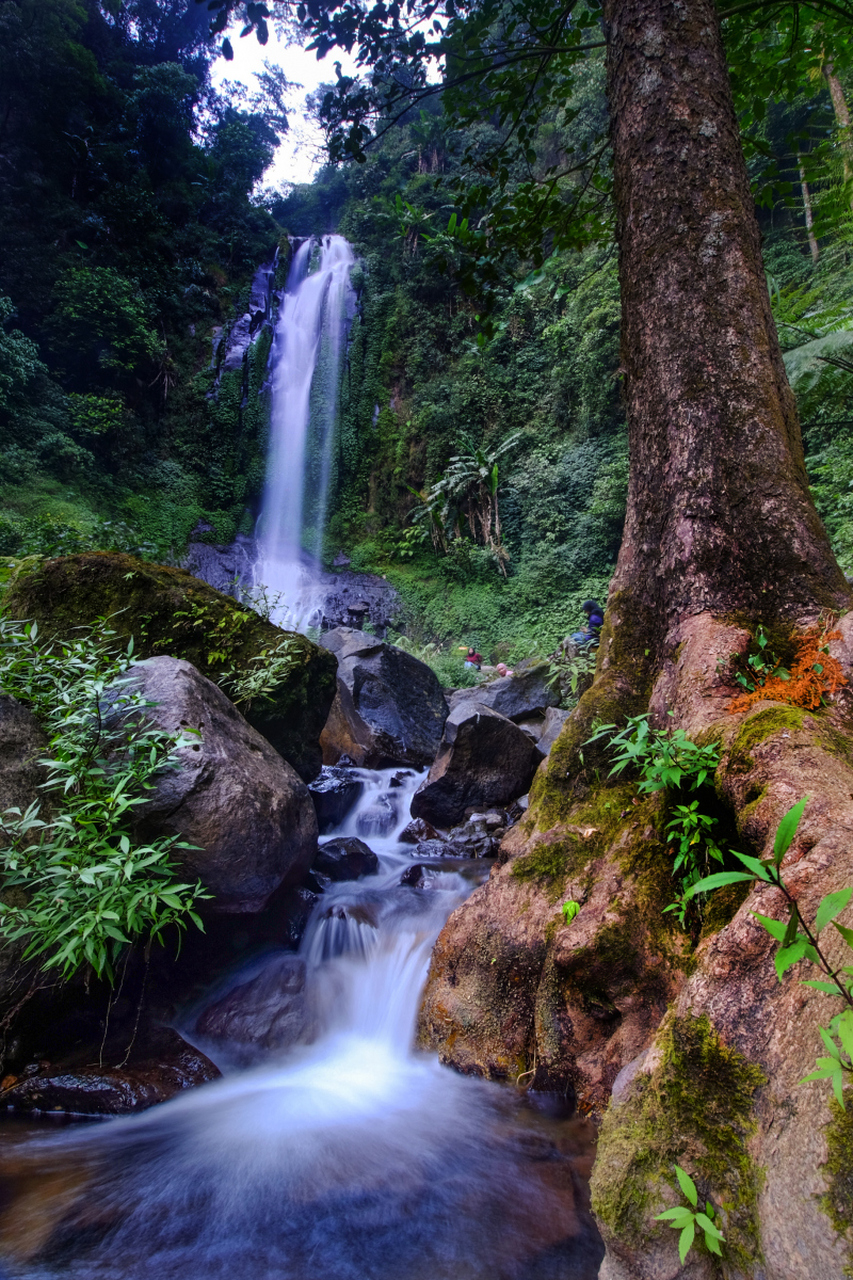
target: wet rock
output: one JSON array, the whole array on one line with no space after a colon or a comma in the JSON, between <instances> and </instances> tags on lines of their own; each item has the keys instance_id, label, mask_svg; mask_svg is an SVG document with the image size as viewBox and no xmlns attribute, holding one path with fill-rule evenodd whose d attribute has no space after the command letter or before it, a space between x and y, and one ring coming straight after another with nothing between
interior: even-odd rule
<instances>
[{"instance_id":1,"label":"wet rock","mask_svg":"<svg viewBox=\"0 0 853 1280\"><path fill-rule=\"evenodd\" d=\"M377 855L362 841L355 837L341 837L322 844L313 864L312 871L335 882L341 881L356 880L363 876L377 874L379 870L379 861Z\"/></svg>"},{"instance_id":2,"label":"wet rock","mask_svg":"<svg viewBox=\"0 0 853 1280\"><path fill-rule=\"evenodd\" d=\"M318 775L322 762L319 738L336 690L335 659L303 636L279 628L182 569L151 564L121 553L94 552L37 562L25 561L11 577L5 596L9 616L36 620L43 634L68 638L82 625L96 625L97 619L109 615L117 646L124 646L132 636L138 657L167 654L190 662L215 683L234 667L249 670L253 659L286 640L294 662L286 677L268 696L254 700L245 717L306 781ZM226 643L212 640L213 635L226 637Z\"/></svg>"},{"instance_id":3,"label":"wet rock","mask_svg":"<svg viewBox=\"0 0 853 1280\"><path fill-rule=\"evenodd\" d=\"M335 764L345 753L359 765L379 768L397 764L423 766L435 758L448 708L437 678L430 668L402 650L358 630L342 627L323 634L320 643L338 659L338 693L321 737L324 763Z\"/></svg>"},{"instance_id":4,"label":"wet rock","mask_svg":"<svg viewBox=\"0 0 853 1280\"><path fill-rule=\"evenodd\" d=\"M551 749L571 714L571 711L549 706L545 713L542 731L537 740L536 748L538 757L543 759L549 756Z\"/></svg>"},{"instance_id":5,"label":"wet rock","mask_svg":"<svg viewBox=\"0 0 853 1280\"><path fill-rule=\"evenodd\" d=\"M140 1111L166 1100L187 1089L217 1078L220 1071L203 1053L187 1044L176 1032L168 1032L171 1042L171 1052L164 1046L156 1059L133 1062L125 1066L85 1067L52 1073L47 1069L4 1088L3 1103L16 1111L63 1112L81 1115L117 1115Z\"/></svg>"},{"instance_id":6,"label":"wet rock","mask_svg":"<svg viewBox=\"0 0 853 1280\"><path fill-rule=\"evenodd\" d=\"M402 843L415 844L427 840L439 841L445 839L430 823L422 819L413 819L404 829L398 838Z\"/></svg>"},{"instance_id":7,"label":"wet rock","mask_svg":"<svg viewBox=\"0 0 853 1280\"><path fill-rule=\"evenodd\" d=\"M412 852L412 856L427 859L445 858L451 856L470 856L465 849L449 844L446 840L437 839L420 841Z\"/></svg>"},{"instance_id":8,"label":"wet rock","mask_svg":"<svg viewBox=\"0 0 853 1280\"><path fill-rule=\"evenodd\" d=\"M286 955L273 958L253 977L232 987L224 996L208 1006L195 1021L194 1034L210 1052L234 1065L249 1066L271 1053L287 1049L298 1043L309 1043L314 1033L314 1023L306 996L306 974L304 961L297 956Z\"/></svg>"},{"instance_id":9,"label":"wet rock","mask_svg":"<svg viewBox=\"0 0 853 1280\"><path fill-rule=\"evenodd\" d=\"M412 867L406 869L400 879L400 886L429 890L441 890L446 877L416 862Z\"/></svg>"},{"instance_id":10,"label":"wet rock","mask_svg":"<svg viewBox=\"0 0 853 1280\"><path fill-rule=\"evenodd\" d=\"M560 700L560 691L546 681L550 671L548 663L538 663L526 669L517 669L516 674L487 681L471 688L455 690L450 697L450 710L453 711L461 706L477 704L486 706L515 721L528 718L558 704Z\"/></svg>"},{"instance_id":11,"label":"wet rock","mask_svg":"<svg viewBox=\"0 0 853 1280\"><path fill-rule=\"evenodd\" d=\"M308 785L317 815L319 832L322 835L338 827L345 819L363 792L364 784L344 767L324 766L319 776Z\"/></svg>"},{"instance_id":12,"label":"wet rock","mask_svg":"<svg viewBox=\"0 0 853 1280\"><path fill-rule=\"evenodd\" d=\"M309 869L316 851L317 821L307 786L264 738L253 729L220 690L185 661L160 656L136 665L126 687L138 689L153 705L144 712L146 720L171 732L198 730L200 738L180 751L180 768L163 772L146 802L137 811L140 836L175 835L198 848L175 851L190 877L198 877L214 895L214 909L232 912L259 912L276 889L300 883Z\"/></svg>"},{"instance_id":13,"label":"wet rock","mask_svg":"<svg viewBox=\"0 0 853 1280\"><path fill-rule=\"evenodd\" d=\"M413 797L411 807L412 817L423 818L437 826L449 827L461 822L470 807L506 804L528 788L535 768L534 744L510 719L477 702L458 704L448 717L439 753L426 778Z\"/></svg>"},{"instance_id":14,"label":"wet rock","mask_svg":"<svg viewBox=\"0 0 853 1280\"><path fill-rule=\"evenodd\" d=\"M448 833L448 839L459 855L476 858L493 857L497 855L501 839L506 830L506 815L501 811L494 810L486 814L472 814L465 823L451 829Z\"/></svg>"}]
</instances>

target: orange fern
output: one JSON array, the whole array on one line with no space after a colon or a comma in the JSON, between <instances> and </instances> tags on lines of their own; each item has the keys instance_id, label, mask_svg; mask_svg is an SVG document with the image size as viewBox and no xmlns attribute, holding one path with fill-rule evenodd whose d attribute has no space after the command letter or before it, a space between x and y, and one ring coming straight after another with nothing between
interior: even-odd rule
<instances>
[{"instance_id":1,"label":"orange fern","mask_svg":"<svg viewBox=\"0 0 853 1280\"><path fill-rule=\"evenodd\" d=\"M735 714L746 710L757 702L767 700L779 701L807 709L814 709L821 705L826 695L832 695L847 682L840 662L827 652L829 641L841 638L841 632L816 626L799 635L791 635L796 649L789 680L773 674L751 692L737 695L729 705L729 711Z\"/></svg>"}]
</instances>

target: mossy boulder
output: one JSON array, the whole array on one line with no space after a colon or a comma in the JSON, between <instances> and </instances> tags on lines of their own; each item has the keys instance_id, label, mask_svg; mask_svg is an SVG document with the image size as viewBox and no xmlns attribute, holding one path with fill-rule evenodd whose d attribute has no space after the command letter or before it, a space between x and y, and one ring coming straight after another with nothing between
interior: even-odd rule
<instances>
[{"instance_id":1,"label":"mossy boulder","mask_svg":"<svg viewBox=\"0 0 853 1280\"><path fill-rule=\"evenodd\" d=\"M2 603L7 617L36 621L44 633L65 639L78 627L95 625L106 617L118 644L125 645L133 637L135 654L141 658L165 655L185 660L218 685L233 670L251 670L253 660L286 640L294 661L284 679L271 693L240 708L246 718L307 782L319 774L323 759L318 741L335 694L337 664L334 656L297 633L284 631L184 570L148 563L124 554L96 552L45 560L22 561L10 580Z\"/></svg>"}]
</instances>

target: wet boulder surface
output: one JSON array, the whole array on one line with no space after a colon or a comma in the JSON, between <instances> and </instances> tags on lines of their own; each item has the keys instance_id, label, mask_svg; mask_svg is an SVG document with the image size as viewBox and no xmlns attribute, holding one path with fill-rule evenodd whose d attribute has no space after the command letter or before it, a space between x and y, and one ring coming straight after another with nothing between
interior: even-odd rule
<instances>
[{"instance_id":1,"label":"wet boulder surface","mask_svg":"<svg viewBox=\"0 0 853 1280\"><path fill-rule=\"evenodd\" d=\"M217 684L232 670L251 671L254 661L286 641L291 664L274 689L247 706L246 718L306 781L318 775L322 762L319 738L335 693L335 658L300 634L282 630L184 570L150 563L119 553L94 552L45 560L24 560L10 579L4 599L7 617L37 621L42 634L68 640L83 626L96 626L102 618L116 635L116 647L125 647L132 637L136 656L145 658L163 654L186 660Z\"/></svg>"},{"instance_id":2,"label":"wet boulder surface","mask_svg":"<svg viewBox=\"0 0 853 1280\"><path fill-rule=\"evenodd\" d=\"M209 1003L197 1017L192 1036L215 1058L230 1066L248 1067L275 1052L282 1052L297 1044L310 1042L314 1034L314 1020L306 995L306 969L304 960L295 955L283 954L266 959L258 972L233 986L218 998Z\"/></svg>"},{"instance_id":3,"label":"wet boulder surface","mask_svg":"<svg viewBox=\"0 0 853 1280\"><path fill-rule=\"evenodd\" d=\"M465 702L456 706L448 717L438 754L426 778L413 796L411 814L444 829L461 823L469 809L506 804L528 789L536 764L535 747L529 736L505 716L478 702Z\"/></svg>"},{"instance_id":4,"label":"wet boulder surface","mask_svg":"<svg viewBox=\"0 0 853 1280\"><path fill-rule=\"evenodd\" d=\"M348 628L336 628L323 634L319 643L338 659L338 687L336 699L321 738L324 764L336 764L345 753L355 765L378 768L400 764L420 767L432 763L439 746L448 709L438 678L430 668L406 652L364 632Z\"/></svg>"},{"instance_id":5,"label":"wet boulder surface","mask_svg":"<svg viewBox=\"0 0 853 1280\"><path fill-rule=\"evenodd\" d=\"M320 835L332 831L342 823L363 793L364 783L349 768L324 765L319 776L309 783L309 790L316 810Z\"/></svg>"},{"instance_id":6,"label":"wet boulder surface","mask_svg":"<svg viewBox=\"0 0 853 1280\"><path fill-rule=\"evenodd\" d=\"M108 1058L102 1064L54 1066L46 1062L21 1077L8 1076L2 1081L4 1105L18 1112L61 1113L84 1116L103 1116L135 1113L164 1101L183 1091L218 1078L221 1072L204 1053L185 1042L176 1032L161 1028L155 1044L147 1046L148 1056L135 1055L132 1061L111 1065Z\"/></svg>"},{"instance_id":7,"label":"wet boulder surface","mask_svg":"<svg viewBox=\"0 0 853 1280\"><path fill-rule=\"evenodd\" d=\"M322 843L312 865L312 871L334 882L358 879L366 875L376 875L379 871L379 859L366 843L355 837L339 837Z\"/></svg>"},{"instance_id":8,"label":"wet boulder surface","mask_svg":"<svg viewBox=\"0 0 853 1280\"><path fill-rule=\"evenodd\" d=\"M558 688L548 680L550 669L547 663L539 662L525 668L519 668L514 674L485 681L475 686L456 690L450 695L449 702L451 710L476 703L490 708L512 720L517 721L551 707L557 707L561 696Z\"/></svg>"},{"instance_id":9,"label":"wet boulder surface","mask_svg":"<svg viewBox=\"0 0 853 1280\"><path fill-rule=\"evenodd\" d=\"M317 848L317 820L307 787L280 755L245 720L224 694L188 662L159 656L135 665L121 688L137 690L152 704L144 713L147 722L174 733L197 734L197 738L179 750L179 767L162 772L147 800L138 809L137 829L142 837L174 835L198 848L175 851L189 877L197 877L214 896L212 905L220 911L253 913L261 910L275 891L301 882L309 870Z\"/></svg>"}]
</instances>

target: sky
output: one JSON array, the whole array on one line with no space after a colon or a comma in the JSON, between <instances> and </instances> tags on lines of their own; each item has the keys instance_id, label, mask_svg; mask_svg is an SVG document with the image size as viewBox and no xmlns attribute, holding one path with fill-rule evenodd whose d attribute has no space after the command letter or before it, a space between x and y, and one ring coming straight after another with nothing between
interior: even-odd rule
<instances>
[{"instance_id":1,"label":"sky","mask_svg":"<svg viewBox=\"0 0 853 1280\"><path fill-rule=\"evenodd\" d=\"M304 114L304 97L323 83L333 82L336 77L334 62L340 59L344 73L354 74L356 64L340 49L318 62L314 53L295 45L287 45L276 36L271 23L268 43L264 46L259 44L254 34L240 38L238 29L229 33L234 53L233 62L219 56L212 70L212 80L218 90L224 81L239 82L252 89L258 88L253 74L263 72L265 60L283 69L288 80L303 86L291 91L288 104L292 111L289 115L290 127L277 151L275 160L264 176L262 186L276 189L286 184L310 182L323 161L321 132Z\"/></svg>"}]
</instances>

